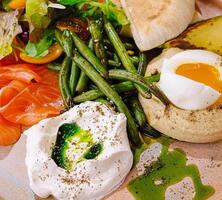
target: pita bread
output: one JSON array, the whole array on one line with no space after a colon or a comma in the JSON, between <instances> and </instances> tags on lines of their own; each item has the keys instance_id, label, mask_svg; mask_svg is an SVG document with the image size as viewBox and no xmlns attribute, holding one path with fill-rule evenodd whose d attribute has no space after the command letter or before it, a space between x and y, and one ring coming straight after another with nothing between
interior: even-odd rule
<instances>
[{"instance_id":1,"label":"pita bread","mask_svg":"<svg viewBox=\"0 0 222 200\"><path fill-rule=\"evenodd\" d=\"M175 37L185 30L192 20L195 12L195 0L121 0L122 6L126 13L131 23L131 30L135 41L138 47L142 51L149 50L158 46L162 44L166 41Z\"/></svg>"}]
</instances>

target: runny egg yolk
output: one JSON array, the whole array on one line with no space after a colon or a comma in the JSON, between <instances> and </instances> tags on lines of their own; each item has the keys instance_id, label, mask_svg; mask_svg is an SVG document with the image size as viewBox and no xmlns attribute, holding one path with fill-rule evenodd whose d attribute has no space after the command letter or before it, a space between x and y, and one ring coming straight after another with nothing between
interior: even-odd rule
<instances>
[{"instance_id":1,"label":"runny egg yolk","mask_svg":"<svg viewBox=\"0 0 222 200\"><path fill-rule=\"evenodd\" d=\"M213 66L207 64L201 63L187 63L189 64L184 64L179 66L176 71L176 74L183 76L190 79L204 84L216 90L221 93L222 93L222 81L220 78L220 72ZM218 105L222 104L222 94L215 104Z\"/></svg>"}]
</instances>

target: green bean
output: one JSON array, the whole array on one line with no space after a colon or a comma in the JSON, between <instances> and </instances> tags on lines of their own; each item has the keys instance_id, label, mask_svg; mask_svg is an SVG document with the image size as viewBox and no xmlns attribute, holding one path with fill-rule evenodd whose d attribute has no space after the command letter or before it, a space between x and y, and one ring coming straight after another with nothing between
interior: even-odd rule
<instances>
[{"instance_id":1,"label":"green bean","mask_svg":"<svg viewBox=\"0 0 222 200\"><path fill-rule=\"evenodd\" d=\"M106 20L105 21L105 30L108 37L115 49L123 65L126 70L132 73L137 73L137 71L133 63L130 59L130 58L127 53L127 51L124 46L117 33L111 23ZM135 85L135 86L142 95L146 98L150 98L150 93L143 88L137 85Z\"/></svg>"},{"instance_id":2,"label":"green bean","mask_svg":"<svg viewBox=\"0 0 222 200\"><path fill-rule=\"evenodd\" d=\"M93 90L90 90L79 95L74 97L73 100L74 103L81 103L87 101L92 101L99 98L104 96L104 95L101 91L96 89L91 89Z\"/></svg>"},{"instance_id":3,"label":"green bean","mask_svg":"<svg viewBox=\"0 0 222 200\"><path fill-rule=\"evenodd\" d=\"M155 138L159 137L161 135L160 132L159 132L150 126L147 121L146 116L142 107L138 99L139 98L135 96L131 96L129 100L129 104L130 106L131 112L139 127L139 129L141 132L141 133L146 135L147 136Z\"/></svg>"},{"instance_id":4,"label":"green bean","mask_svg":"<svg viewBox=\"0 0 222 200\"><path fill-rule=\"evenodd\" d=\"M153 75L144 77L146 81L146 82L151 83L155 82L159 82L160 78L160 74L157 74Z\"/></svg>"},{"instance_id":5,"label":"green bean","mask_svg":"<svg viewBox=\"0 0 222 200\"><path fill-rule=\"evenodd\" d=\"M91 89L93 90L88 91L73 98L73 102L76 103L81 103L87 101L91 101L101 97L106 96L98 89ZM131 91L136 89L134 85L131 81L124 81L126 82L119 83L111 86L116 92L121 93ZM150 77L145 77L146 81L150 83L154 82L158 82L160 77L159 74L158 75L148 76Z\"/></svg>"},{"instance_id":6,"label":"green bean","mask_svg":"<svg viewBox=\"0 0 222 200\"><path fill-rule=\"evenodd\" d=\"M117 54L115 52L113 55L113 59L117 62L121 62Z\"/></svg>"},{"instance_id":7,"label":"green bean","mask_svg":"<svg viewBox=\"0 0 222 200\"><path fill-rule=\"evenodd\" d=\"M52 62L54 63L50 63L47 65L48 69L55 71L60 71L61 69L61 64L56 62Z\"/></svg>"},{"instance_id":8,"label":"green bean","mask_svg":"<svg viewBox=\"0 0 222 200\"><path fill-rule=\"evenodd\" d=\"M139 57L135 56L131 56L130 59L133 63L134 65L138 65L140 60L139 61Z\"/></svg>"},{"instance_id":9,"label":"green bean","mask_svg":"<svg viewBox=\"0 0 222 200\"><path fill-rule=\"evenodd\" d=\"M136 48L135 45L132 44L128 42L124 43L123 44L127 51L128 50L132 50ZM112 45L108 39L104 39L103 42L104 40L104 44L110 47L112 46Z\"/></svg>"},{"instance_id":10,"label":"green bean","mask_svg":"<svg viewBox=\"0 0 222 200\"><path fill-rule=\"evenodd\" d=\"M86 92L73 98L73 102L76 103L81 103L87 101L91 101L101 97L104 97L104 94L98 89L93 89L91 90ZM127 81L125 82L124 82L117 84L111 86L115 91L119 93L126 92L131 90L135 90L135 88L131 81Z\"/></svg>"},{"instance_id":11,"label":"green bean","mask_svg":"<svg viewBox=\"0 0 222 200\"><path fill-rule=\"evenodd\" d=\"M81 70L80 76L76 87L76 91L79 95L80 94L86 90L88 83L89 79L87 75L82 71Z\"/></svg>"},{"instance_id":12,"label":"green bean","mask_svg":"<svg viewBox=\"0 0 222 200\"><path fill-rule=\"evenodd\" d=\"M143 109L137 97L133 96L129 99L129 104L131 108L131 111L133 112L131 112L139 126L143 126L146 122L146 117L144 113Z\"/></svg>"},{"instance_id":13,"label":"green bean","mask_svg":"<svg viewBox=\"0 0 222 200\"><path fill-rule=\"evenodd\" d=\"M167 98L160 90L157 86L151 83L151 84L145 80L146 79L138 74L131 73L124 70L116 69L112 69L114 70L109 70L109 76L111 79L124 80L129 80L133 82L139 86L139 88L144 88L148 91L150 92L163 102L165 105L169 104L169 100Z\"/></svg>"},{"instance_id":14,"label":"green bean","mask_svg":"<svg viewBox=\"0 0 222 200\"><path fill-rule=\"evenodd\" d=\"M73 42L70 31L67 30L63 31L63 32L58 29L55 29L55 36L57 41L63 49L66 54L68 57L72 57L73 51Z\"/></svg>"},{"instance_id":15,"label":"green bean","mask_svg":"<svg viewBox=\"0 0 222 200\"><path fill-rule=\"evenodd\" d=\"M137 127L132 117L130 112L125 104L122 100L121 98L116 91L113 90L110 86L99 74L94 68L87 60L82 57L76 52L73 58L74 60L82 71L84 71L87 76L95 83L102 93L106 95L117 107L118 110L126 115L128 124L128 129L129 137L132 143L137 146L137 145L141 144L141 143L138 132Z\"/></svg>"},{"instance_id":16,"label":"green bean","mask_svg":"<svg viewBox=\"0 0 222 200\"><path fill-rule=\"evenodd\" d=\"M80 94L86 90L89 80L88 76L82 71L81 71L79 80L76 87L76 91L79 95ZM93 52L93 40L92 37L89 41L88 45L89 49L91 49Z\"/></svg>"},{"instance_id":17,"label":"green bean","mask_svg":"<svg viewBox=\"0 0 222 200\"><path fill-rule=\"evenodd\" d=\"M75 93L79 78L80 72L80 70L77 65L74 61L72 61L71 72L69 83L69 85L72 98L73 97Z\"/></svg>"},{"instance_id":18,"label":"green bean","mask_svg":"<svg viewBox=\"0 0 222 200\"><path fill-rule=\"evenodd\" d=\"M138 71L137 69L138 73L139 74L142 76L146 75L145 74L148 63L147 57L145 53L144 52L140 52L139 56L139 60Z\"/></svg>"},{"instance_id":19,"label":"green bean","mask_svg":"<svg viewBox=\"0 0 222 200\"><path fill-rule=\"evenodd\" d=\"M64 104L65 108L69 108L71 104L70 105L71 99L71 95L69 87L69 79L71 63L72 62L71 58L67 57L63 60L62 67L59 74L59 85L60 89Z\"/></svg>"},{"instance_id":20,"label":"green bean","mask_svg":"<svg viewBox=\"0 0 222 200\"><path fill-rule=\"evenodd\" d=\"M90 62L93 66L100 74L102 77L107 78L108 78L108 73L105 67L106 66L103 66L98 58L97 58L89 47L74 33L72 33L73 40L75 45L78 50L86 60Z\"/></svg>"},{"instance_id":21,"label":"green bean","mask_svg":"<svg viewBox=\"0 0 222 200\"><path fill-rule=\"evenodd\" d=\"M121 63L114 60L108 60L109 67L110 66L119 68L120 66L121 68Z\"/></svg>"},{"instance_id":22,"label":"green bean","mask_svg":"<svg viewBox=\"0 0 222 200\"><path fill-rule=\"evenodd\" d=\"M149 86L146 82L144 78L144 77L139 76L138 74L134 74L126 71L124 70L119 70L115 69L113 70L109 70L109 75L110 79L123 80L128 80L132 81L135 85L140 94L144 94L144 91L146 91L145 98L150 98L152 97L151 93L152 91Z\"/></svg>"},{"instance_id":23,"label":"green bean","mask_svg":"<svg viewBox=\"0 0 222 200\"><path fill-rule=\"evenodd\" d=\"M96 55L100 60L103 65L107 65L107 57L103 42L102 34L101 25L98 23L101 23L101 20L89 20L89 30L91 34L93 39L94 49Z\"/></svg>"},{"instance_id":24,"label":"green bean","mask_svg":"<svg viewBox=\"0 0 222 200\"><path fill-rule=\"evenodd\" d=\"M135 74L125 71L127 70L115 69L111 69L113 70L109 70L109 75L110 79L112 79L124 81L129 80L127 81L132 81L132 82L137 84L142 87L147 88L147 90L152 90L152 88L149 88L150 84L146 82L145 78L137 74Z\"/></svg>"},{"instance_id":25,"label":"green bean","mask_svg":"<svg viewBox=\"0 0 222 200\"><path fill-rule=\"evenodd\" d=\"M107 105L105 106L113 106L112 103L107 100L103 98L99 98L94 101Z\"/></svg>"},{"instance_id":26,"label":"green bean","mask_svg":"<svg viewBox=\"0 0 222 200\"><path fill-rule=\"evenodd\" d=\"M105 21L105 30L107 34L109 39L114 47L123 65L126 69L126 70L130 72L137 73L137 71L135 67L131 61L127 53L127 51L124 46L117 33L111 23L106 20Z\"/></svg>"}]
</instances>

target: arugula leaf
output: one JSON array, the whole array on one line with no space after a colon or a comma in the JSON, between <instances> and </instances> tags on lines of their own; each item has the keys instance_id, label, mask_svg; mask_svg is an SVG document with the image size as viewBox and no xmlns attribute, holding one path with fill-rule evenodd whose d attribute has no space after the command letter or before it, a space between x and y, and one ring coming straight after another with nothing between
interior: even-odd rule
<instances>
[{"instance_id":1,"label":"arugula leaf","mask_svg":"<svg viewBox=\"0 0 222 200\"><path fill-rule=\"evenodd\" d=\"M52 29L48 29L44 32L43 36L38 43L34 43L29 41L27 45L26 46L25 51L28 56L35 57L40 57L46 55L48 53L48 49L53 43L55 39L54 38L54 31Z\"/></svg>"},{"instance_id":2,"label":"arugula leaf","mask_svg":"<svg viewBox=\"0 0 222 200\"><path fill-rule=\"evenodd\" d=\"M88 5L88 9L83 11L82 10L83 17L89 16L93 16L93 15L97 8L99 8L107 18L109 20L114 23L116 23L123 26L129 24L129 22L123 10L114 4L111 0L107 0L103 3L100 3L96 1L92 0L58 0L59 3L64 5L68 5L72 6L75 5L81 8L82 6L86 4Z\"/></svg>"}]
</instances>

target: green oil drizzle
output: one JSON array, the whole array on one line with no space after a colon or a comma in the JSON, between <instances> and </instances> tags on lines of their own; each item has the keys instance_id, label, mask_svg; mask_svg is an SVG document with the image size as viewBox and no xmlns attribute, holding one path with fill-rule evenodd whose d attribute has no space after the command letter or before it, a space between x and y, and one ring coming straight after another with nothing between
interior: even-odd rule
<instances>
[{"instance_id":1,"label":"green oil drizzle","mask_svg":"<svg viewBox=\"0 0 222 200\"><path fill-rule=\"evenodd\" d=\"M71 170L74 164L81 162L81 161L95 159L102 151L102 144L100 143L96 143L93 139L93 138L92 134L88 131L81 129L77 124L73 123L70 124L66 123L59 127L55 144L52 151L52 158L58 166L67 170Z\"/></svg>"},{"instance_id":2,"label":"green oil drizzle","mask_svg":"<svg viewBox=\"0 0 222 200\"><path fill-rule=\"evenodd\" d=\"M198 167L192 164L186 166L186 153L179 149L175 149L169 152L169 147L172 142L170 139L161 139L162 147L162 151L160 156L158 160L152 164L146 171L144 175L138 177L130 182L128 186L128 189L137 200L165 200L165 192L168 187L177 183L181 181L186 177L190 177L193 182L195 190L195 195L193 200L204 200L214 194L214 190L211 186L205 185L201 181L199 172ZM161 184L156 185L154 181L161 181Z\"/></svg>"},{"instance_id":3,"label":"green oil drizzle","mask_svg":"<svg viewBox=\"0 0 222 200\"><path fill-rule=\"evenodd\" d=\"M102 151L102 144L100 143L98 143L89 148L87 152L84 154L84 158L88 160L91 160L96 158Z\"/></svg>"}]
</instances>

